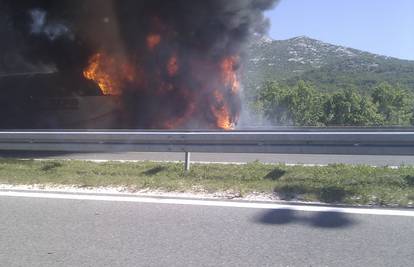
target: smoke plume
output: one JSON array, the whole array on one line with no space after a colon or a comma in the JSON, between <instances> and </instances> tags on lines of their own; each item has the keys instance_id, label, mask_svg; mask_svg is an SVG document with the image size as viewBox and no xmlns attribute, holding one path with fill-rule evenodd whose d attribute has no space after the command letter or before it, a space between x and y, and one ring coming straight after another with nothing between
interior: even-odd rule
<instances>
[{"instance_id":1,"label":"smoke plume","mask_svg":"<svg viewBox=\"0 0 414 267\"><path fill-rule=\"evenodd\" d=\"M7 51L11 51L32 66L47 66L58 71L59 83L64 83L68 95L116 95L122 100L122 109L120 117L123 126L134 128L215 128L231 129L237 122L241 107L239 94L240 86L238 76L245 46L251 37L263 34L268 26L268 22L263 15L264 11L272 7L277 0L125 0L121 1L109 0L40 0L24 1L0 0L1 13L0 33L4 48L0 60L4 60ZM35 95L36 87L27 93Z\"/></svg>"}]
</instances>

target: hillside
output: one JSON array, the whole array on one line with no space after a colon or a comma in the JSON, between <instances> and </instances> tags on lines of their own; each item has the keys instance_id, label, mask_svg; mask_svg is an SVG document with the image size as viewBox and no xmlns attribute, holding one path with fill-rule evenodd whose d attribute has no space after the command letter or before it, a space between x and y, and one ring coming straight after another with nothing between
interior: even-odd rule
<instances>
[{"instance_id":1,"label":"hillside","mask_svg":"<svg viewBox=\"0 0 414 267\"><path fill-rule=\"evenodd\" d=\"M353 87L361 91L370 91L373 87L381 82L386 81L394 85L398 84L414 92L414 61L404 60L374 54L355 49L330 44L303 36L285 40L278 40L262 39L250 45L245 69L244 82L247 92L252 93L258 89L263 82L271 80L286 84L295 84L300 80L311 81L320 91L335 91L339 89Z\"/></svg>"}]
</instances>

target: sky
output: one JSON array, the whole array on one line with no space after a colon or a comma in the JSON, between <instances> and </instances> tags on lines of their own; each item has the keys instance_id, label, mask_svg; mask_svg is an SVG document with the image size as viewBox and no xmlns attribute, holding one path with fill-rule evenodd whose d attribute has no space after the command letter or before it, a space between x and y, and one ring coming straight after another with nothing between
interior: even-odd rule
<instances>
[{"instance_id":1,"label":"sky","mask_svg":"<svg viewBox=\"0 0 414 267\"><path fill-rule=\"evenodd\" d=\"M406 59L414 60L414 0L281 0L274 9L265 13L272 23L269 33L270 37L277 40L282 40L303 35L329 43L345 46L383 55Z\"/></svg>"}]
</instances>

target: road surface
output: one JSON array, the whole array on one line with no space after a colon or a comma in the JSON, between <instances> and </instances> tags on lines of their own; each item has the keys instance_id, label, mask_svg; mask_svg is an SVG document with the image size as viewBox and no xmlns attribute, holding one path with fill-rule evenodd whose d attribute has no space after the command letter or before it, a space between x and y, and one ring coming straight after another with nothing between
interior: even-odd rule
<instances>
[{"instance_id":1,"label":"road surface","mask_svg":"<svg viewBox=\"0 0 414 267\"><path fill-rule=\"evenodd\" d=\"M414 156L385 156L363 155L325 155L279 154L253 154L231 153L191 153L191 161L208 162L235 162L240 163L251 162L257 160L266 163L308 164L333 164L337 163L350 164L363 164L377 166L389 166L410 165L414 165ZM44 158L61 159L116 160L144 160L167 161L181 161L185 159L183 153L135 152L105 153L86 153L42 152L19 152L1 151L0 157L9 158L17 157L18 158Z\"/></svg>"},{"instance_id":2,"label":"road surface","mask_svg":"<svg viewBox=\"0 0 414 267\"><path fill-rule=\"evenodd\" d=\"M280 209L263 209L244 207L223 207L212 205L187 205L77 199L33 198L1 195L0 200L0 266L7 266L269 266L412 266L414 259L414 217L400 216L344 213L340 211L328 212L302 211L287 207Z\"/></svg>"}]
</instances>

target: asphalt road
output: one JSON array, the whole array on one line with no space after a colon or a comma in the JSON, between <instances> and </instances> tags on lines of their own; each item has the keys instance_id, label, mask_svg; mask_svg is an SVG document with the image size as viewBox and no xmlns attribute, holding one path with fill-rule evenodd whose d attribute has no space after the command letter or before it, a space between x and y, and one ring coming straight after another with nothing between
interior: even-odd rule
<instances>
[{"instance_id":1,"label":"asphalt road","mask_svg":"<svg viewBox=\"0 0 414 267\"><path fill-rule=\"evenodd\" d=\"M7 266L268 266L412 266L414 259L414 217L347 214L335 212L307 212L288 209L261 209L184 205L118 202L102 201L29 198L2 196L0 200L0 266Z\"/></svg>"},{"instance_id":2,"label":"asphalt road","mask_svg":"<svg viewBox=\"0 0 414 267\"><path fill-rule=\"evenodd\" d=\"M364 164L378 166L387 166L414 165L414 156L381 156L365 155L308 155L296 154L243 154L239 153L233 154L227 153L191 153L191 161L212 162L239 162L237 163L251 162L257 160L266 163L308 164L333 164L337 163L352 164ZM1 151L0 157L34 158L74 159L107 160L145 160L168 161L180 161L184 160L184 153L149 153L133 152L111 153L76 153L42 152L19 152Z\"/></svg>"}]
</instances>

